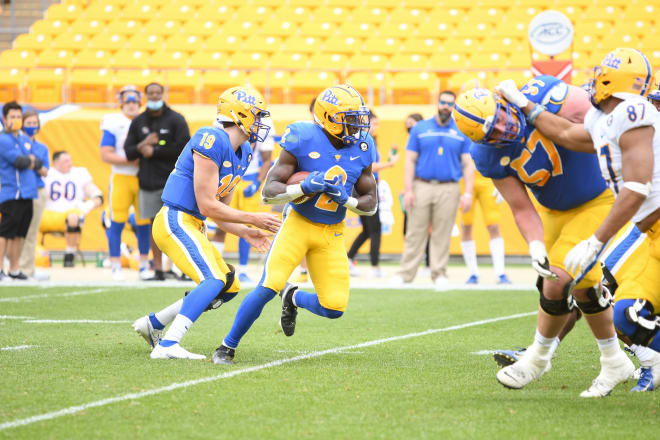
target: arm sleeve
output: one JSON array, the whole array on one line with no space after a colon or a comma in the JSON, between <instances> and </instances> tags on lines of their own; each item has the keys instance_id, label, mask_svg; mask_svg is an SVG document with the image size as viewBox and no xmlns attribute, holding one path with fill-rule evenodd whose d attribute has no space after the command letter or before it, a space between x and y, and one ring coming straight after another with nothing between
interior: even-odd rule
<instances>
[{"instance_id":1,"label":"arm sleeve","mask_svg":"<svg viewBox=\"0 0 660 440\"><path fill-rule=\"evenodd\" d=\"M177 117L172 119L172 127L174 131L173 145L167 145L164 147L157 146L154 150L153 157L161 159L170 159L174 160L178 157L185 146L190 139L190 134L188 126L183 116L176 114Z\"/></svg>"},{"instance_id":2,"label":"arm sleeve","mask_svg":"<svg viewBox=\"0 0 660 440\"><path fill-rule=\"evenodd\" d=\"M103 130L100 145L102 147L111 147L116 148L116 138L114 134L113 134L107 130Z\"/></svg>"},{"instance_id":3,"label":"arm sleeve","mask_svg":"<svg viewBox=\"0 0 660 440\"><path fill-rule=\"evenodd\" d=\"M137 133L138 129L136 122L137 118L131 122L126 139L124 144L124 148L127 160L134 160L140 158L140 154L137 149L137 146L139 142Z\"/></svg>"}]
</instances>

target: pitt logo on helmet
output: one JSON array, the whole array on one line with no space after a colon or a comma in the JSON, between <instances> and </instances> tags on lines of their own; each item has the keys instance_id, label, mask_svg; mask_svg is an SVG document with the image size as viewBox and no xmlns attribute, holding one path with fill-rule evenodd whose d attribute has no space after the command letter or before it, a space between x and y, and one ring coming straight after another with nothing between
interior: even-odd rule
<instances>
[{"instance_id":1,"label":"pitt logo on helmet","mask_svg":"<svg viewBox=\"0 0 660 440\"><path fill-rule=\"evenodd\" d=\"M338 105L339 101L337 97L333 93L331 89L327 89L323 92L323 96L321 97L321 101L327 102L334 105Z\"/></svg>"},{"instance_id":2,"label":"pitt logo on helmet","mask_svg":"<svg viewBox=\"0 0 660 440\"><path fill-rule=\"evenodd\" d=\"M624 100L636 96L647 96L654 81L651 65L645 55L638 50L629 48L617 48L605 56L600 66L594 67L594 76L590 90L592 102L596 106L601 102L611 96Z\"/></svg>"},{"instance_id":3,"label":"pitt logo on helmet","mask_svg":"<svg viewBox=\"0 0 660 440\"><path fill-rule=\"evenodd\" d=\"M246 103L252 105L256 105L257 101L255 96L250 95L243 90L238 90L234 92L238 101Z\"/></svg>"},{"instance_id":4,"label":"pitt logo on helmet","mask_svg":"<svg viewBox=\"0 0 660 440\"><path fill-rule=\"evenodd\" d=\"M228 89L219 96L218 101L216 120L214 124L220 128L224 128L224 123L233 123L237 125L244 134L248 136L248 142L253 143L258 141L263 142L266 138L270 129L268 125L261 122L262 118L270 116L270 114L265 108L265 103L263 98L259 92L250 86L239 86Z\"/></svg>"}]
</instances>

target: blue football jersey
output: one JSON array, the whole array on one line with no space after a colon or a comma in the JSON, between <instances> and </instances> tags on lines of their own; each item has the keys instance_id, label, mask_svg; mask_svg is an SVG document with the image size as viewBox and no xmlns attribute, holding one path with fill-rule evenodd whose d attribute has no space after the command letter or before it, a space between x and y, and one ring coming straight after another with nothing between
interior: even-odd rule
<instances>
[{"instance_id":1,"label":"blue football jersey","mask_svg":"<svg viewBox=\"0 0 660 440\"><path fill-rule=\"evenodd\" d=\"M181 210L203 220L205 218L200 212L195 199L193 173L194 168L193 155L194 151L212 160L219 168L219 175L218 188L216 196L218 200L231 192L240 180L252 158L252 149L247 142L243 144L234 152L227 134L224 130L210 126L206 126L199 129L188 142L181 153L172 172L168 178L163 192L162 199L165 205Z\"/></svg>"},{"instance_id":2,"label":"blue football jersey","mask_svg":"<svg viewBox=\"0 0 660 440\"><path fill-rule=\"evenodd\" d=\"M495 179L513 176L528 186L540 204L550 209L565 210L574 208L595 198L607 188L600 172L597 158L594 154L575 152L567 149L550 141L531 125L527 124L522 143L513 145L499 147L483 144L472 144L470 151L477 169L482 175ZM544 104L548 110L556 114L561 108L568 92L568 86L559 79L546 75L542 75L529 81L521 90L531 102Z\"/></svg>"},{"instance_id":3,"label":"blue football jersey","mask_svg":"<svg viewBox=\"0 0 660 440\"><path fill-rule=\"evenodd\" d=\"M372 151L375 147L372 137L368 136L366 140L349 147L337 149L331 144L319 125L312 122L296 122L288 126L283 135L280 143L282 148L294 156L298 163L298 171L316 171L325 172L325 180L333 180L337 175L341 177L344 186L350 195L355 183L361 175L364 169L370 166L374 156ZM345 218L346 208L335 203L325 193L319 193L307 202L300 204L292 204L294 210L313 222L325 224L335 224L341 222Z\"/></svg>"}]
</instances>

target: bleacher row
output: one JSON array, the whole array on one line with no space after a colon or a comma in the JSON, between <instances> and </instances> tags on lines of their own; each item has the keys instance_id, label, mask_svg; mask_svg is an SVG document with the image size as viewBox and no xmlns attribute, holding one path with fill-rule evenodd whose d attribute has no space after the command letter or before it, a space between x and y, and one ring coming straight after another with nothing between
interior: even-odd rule
<instances>
[{"instance_id":1,"label":"bleacher row","mask_svg":"<svg viewBox=\"0 0 660 440\"><path fill-rule=\"evenodd\" d=\"M270 102L307 102L311 92L333 80L347 80L363 91L371 89L376 103L426 103L439 84L455 88L464 79L478 75L487 83L503 75L525 80L531 63L527 39L527 24L540 10L558 9L574 21L576 35L572 55L575 68L585 70L598 63L606 51L618 45L643 49L654 65L660 65L659 5L654 0L564 0L503 2L494 0L457 1L399 0L242 0L66 0L49 8L43 20L36 21L28 34L18 36L11 49L0 53L0 101L11 95L35 102L109 102L117 88L126 83L143 84L154 78L168 83L171 102L213 102L218 91L237 82L248 81L267 91Z\"/></svg>"}]
</instances>

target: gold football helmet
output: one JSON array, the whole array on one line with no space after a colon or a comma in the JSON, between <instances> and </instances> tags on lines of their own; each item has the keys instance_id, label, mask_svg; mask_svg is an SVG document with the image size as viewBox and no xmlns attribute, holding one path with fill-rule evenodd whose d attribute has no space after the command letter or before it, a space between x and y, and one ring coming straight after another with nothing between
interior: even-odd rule
<instances>
[{"instance_id":1,"label":"gold football helmet","mask_svg":"<svg viewBox=\"0 0 660 440\"><path fill-rule=\"evenodd\" d=\"M597 105L605 99L611 96L622 99L638 96L647 96L654 83L652 68L646 56L639 50L628 48L616 48L605 56L600 65L594 68L594 76L590 91L593 104Z\"/></svg>"},{"instance_id":2,"label":"gold football helmet","mask_svg":"<svg viewBox=\"0 0 660 440\"><path fill-rule=\"evenodd\" d=\"M218 101L216 121L220 124L224 122L231 122L236 124L248 137L248 142L252 143L257 142L263 142L266 138L270 128L268 125L261 122L262 118L270 116L270 113L266 109L265 102L261 94L255 89L250 86L237 86L224 91L219 97Z\"/></svg>"},{"instance_id":3,"label":"gold football helmet","mask_svg":"<svg viewBox=\"0 0 660 440\"><path fill-rule=\"evenodd\" d=\"M324 89L317 97L313 108L314 121L332 136L341 140L347 146L366 139L370 125L370 113L358 91L349 85L343 84Z\"/></svg>"}]
</instances>

